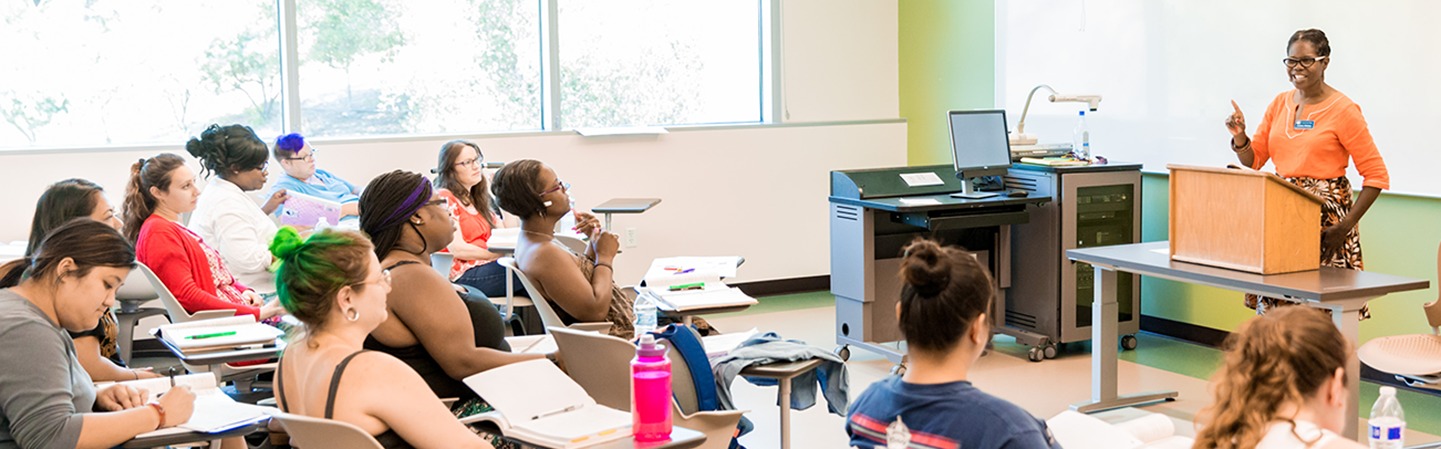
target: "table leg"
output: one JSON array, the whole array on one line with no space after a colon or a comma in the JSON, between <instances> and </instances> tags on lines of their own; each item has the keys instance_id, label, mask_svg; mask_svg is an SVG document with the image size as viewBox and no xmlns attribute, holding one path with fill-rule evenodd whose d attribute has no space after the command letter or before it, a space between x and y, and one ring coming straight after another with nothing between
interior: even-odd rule
<instances>
[{"instance_id":1,"label":"table leg","mask_svg":"<svg viewBox=\"0 0 1441 449\"><path fill-rule=\"evenodd\" d=\"M1121 396L1117 395L1118 335L1118 275L1116 271L1095 265L1095 296L1092 306L1092 392L1090 400L1072 404L1070 409L1084 413L1089 413L1155 402L1173 400L1179 394L1175 391L1160 391Z\"/></svg>"},{"instance_id":2,"label":"table leg","mask_svg":"<svg viewBox=\"0 0 1441 449\"><path fill-rule=\"evenodd\" d=\"M611 223L612 213L603 213L604 221L604 231L611 231Z\"/></svg>"},{"instance_id":3,"label":"table leg","mask_svg":"<svg viewBox=\"0 0 1441 449\"><path fill-rule=\"evenodd\" d=\"M1354 350L1345 364L1346 383L1349 394L1346 409L1345 427L1342 435L1348 439L1357 440L1359 433L1357 422L1359 416L1360 406L1359 375L1361 370L1359 361ZM1357 301L1352 304L1339 304L1321 307L1330 311L1333 322L1348 342L1353 348L1357 346L1359 338L1359 315L1361 307L1366 301Z\"/></svg>"},{"instance_id":4,"label":"table leg","mask_svg":"<svg viewBox=\"0 0 1441 449\"><path fill-rule=\"evenodd\" d=\"M778 383L780 404L780 427L781 449L790 449L790 415L791 393L791 378L787 377L779 379Z\"/></svg>"},{"instance_id":5,"label":"table leg","mask_svg":"<svg viewBox=\"0 0 1441 449\"><path fill-rule=\"evenodd\" d=\"M682 319L682 323L687 326L692 326L693 324L693 316L691 315L685 315Z\"/></svg>"}]
</instances>

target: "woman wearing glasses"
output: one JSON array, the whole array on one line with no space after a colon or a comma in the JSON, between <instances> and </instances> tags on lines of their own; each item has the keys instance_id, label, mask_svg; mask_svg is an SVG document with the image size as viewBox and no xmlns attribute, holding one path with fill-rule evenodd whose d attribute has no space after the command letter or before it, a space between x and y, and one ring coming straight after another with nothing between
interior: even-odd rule
<instances>
[{"instance_id":1,"label":"woman wearing glasses","mask_svg":"<svg viewBox=\"0 0 1441 449\"><path fill-rule=\"evenodd\" d=\"M477 144L462 140L454 140L442 145L437 167L431 171L437 175L435 181L438 196L446 200L446 207L456 224L455 237L445 249L455 257L449 273L449 279L454 282L476 288L489 297L501 297L506 295L506 270L498 264L492 263L503 255L489 251L488 243L493 229L502 226L501 217L496 213L484 172L484 158ZM519 296L528 296L518 280L511 280L514 293Z\"/></svg>"},{"instance_id":2,"label":"woman wearing glasses","mask_svg":"<svg viewBox=\"0 0 1441 449\"><path fill-rule=\"evenodd\" d=\"M1281 93L1269 105L1254 136L1248 138L1246 122L1239 106L1232 102L1235 112L1224 122L1232 135L1231 147L1242 164L1258 170L1271 160L1280 176L1323 199L1322 215L1321 254L1323 266L1363 270L1359 233L1356 226L1383 189L1389 188L1389 176L1384 162L1373 140L1360 107L1349 98L1325 82L1325 72L1331 62L1329 41L1322 30L1306 29L1293 33L1288 42L1288 55L1283 61L1289 78L1295 89ZM1349 159L1355 162L1356 168L1364 179L1361 194L1353 201L1346 173ZM1264 314L1268 308L1288 304L1285 300L1247 295L1245 304ZM1370 315L1363 308L1362 319Z\"/></svg>"},{"instance_id":3,"label":"woman wearing glasses","mask_svg":"<svg viewBox=\"0 0 1441 449\"><path fill-rule=\"evenodd\" d=\"M271 194L265 206L259 207L248 192L260 190L267 182L267 146L249 127L237 124L228 126L211 125L197 138L192 138L186 145L187 151L202 162L203 174L212 175L199 197L197 205L187 225L205 241L212 244L240 283L249 286L262 295L273 296L276 286L270 268L274 260L267 247L277 231L277 227L267 214L287 198L284 190Z\"/></svg>"},{"instance_id":4,"label":"woman wearing glasses","mask_svg":"<svg viewBox=\"0 0 1441 449\"><path fill-rule=\"evenodd\" d=\"M279 162L285 173L273 186L272 195L282 191L299 193L341 203L342 216L349 217L358 216L358 204L360 189L354 185L324 170L317 169L315 159L317 151L304 140L303 136L297 133L290 133L277 138L273 152L274 159Z\"/></svg>"}]
</instances>

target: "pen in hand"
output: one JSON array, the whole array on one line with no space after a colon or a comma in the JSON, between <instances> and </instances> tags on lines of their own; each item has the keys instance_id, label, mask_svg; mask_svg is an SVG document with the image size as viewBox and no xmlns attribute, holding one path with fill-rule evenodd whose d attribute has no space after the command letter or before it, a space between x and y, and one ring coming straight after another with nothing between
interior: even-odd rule
<instances>
[{"instance_id":1,"label":"pen in hand","mask_svg":"<svg viewBox=\"0 0 1441 449\"><path fill-rule=\"evenodd\" d=\"M167 373L169 380L169 384L171 388L175 387L175 381L176 369L173 365L167 368Z\"/></svg>"}]
</instances>

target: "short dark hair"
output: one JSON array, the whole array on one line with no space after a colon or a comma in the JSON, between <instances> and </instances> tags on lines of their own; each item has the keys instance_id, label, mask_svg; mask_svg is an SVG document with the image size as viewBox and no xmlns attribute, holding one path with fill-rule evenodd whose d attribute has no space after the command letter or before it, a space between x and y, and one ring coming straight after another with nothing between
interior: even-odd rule
<instances>
[{"instance_id":1,"label":"short dark hair","mask_svg":"<svg viewBox=\"0 0 1441 449\"><path fill-rule=\"evenodd\" d=\"M1316 48L1317 56L1329 56L1331 52L1329 41L1325 33L1321 30L1312 28L1314 29L1305 29L1299 30L1292 34L1287 44L1287 52L1289 53L1291 46L1297 42L1303 40L1312 44Z\"/></svg>"},{"instance_id":2,"label":"short dark hair","mask_svg":"<svg viewBox=\"0 0 1441 449\"><path fill-rule=\"evenodd\" d=\"M954 348L969 331L978 316L989 311L994 295L994 287L988 270L970 253L956 247L945 247L933 240L917 239L905 247L900 273L903 284L900 299L900 327L909 347L935 353L944 353Z\"/></svg>"},{"instance_id":3,"label":"short dark hair","mask_svg":"<svg viewBox=\"0 0 1441 449\"><path fill-rule=\"evenodd\" d=\"M84 179L74 178L60 181L50 185L37 201L27 246L24 254L28 256L33 255L43 238L52 230L70 220L81 217L89 217L93 212L103 190L98 184Z\"/></svg>"},{"instance_id":4,"label":"short dark hair","mask_svg":"<svg viewBox=\"0 0 1441 449\"><path fill-rule=\"evenodd\" d=\"M28 279L50 279L57 275L56 271L61 261L69 257L79 268L73 275L82 277L95 267L133 268L136 260L134 245L110 225L96 221L88 217L81 217L69 221L52 230L41 242L32 255L11 262L0 268L5 274L0 280L0 288L13 287Z\"/></svg>"},{"instance_id":5,"label":"short dark hair","mask_svg":"<svg viewBox=\"0 0 1441 449\"><path fill-rule=\"evenodd\" d=\"M292 157L305 147L305 142L304 137L298 133L290 133L278 137L272 153L274 158L279 162Z\"/></svg>"},{"instance_id":6,"label":"short dark hair","mask_svg":"<svg viewBox=\"0 0 1441 449\"><path fill-rule=\"evenodd\" d=\"M187 152L201 161L205 176L212 172L219 174L224 178L227 172L255 169L263 166L266 162L268 152L265 143L247 126L236 124L223 127L217 124L212 124L197 138L191 138L186 145Z\"/></svg>"},{"instance_id":7,"label":"short dark hair","mask_svg":"<svg viewBox=\"0 0 1441 449\"><path fill-rule=\"evenodd\" d=\"M529 218L546 209L540 197L540 188L537 184L542 163L532 159L522 159L515 161L508 162L495 173L491 189L496 197L498 204L503 210L521 218Z\"/></svg>"}]
</instances>

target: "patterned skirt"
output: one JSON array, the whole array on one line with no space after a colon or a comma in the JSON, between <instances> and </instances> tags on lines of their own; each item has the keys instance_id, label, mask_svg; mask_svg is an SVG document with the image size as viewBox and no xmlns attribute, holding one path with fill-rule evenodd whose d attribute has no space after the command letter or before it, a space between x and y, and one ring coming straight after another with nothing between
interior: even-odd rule
<instances>
[{"instance_id":1,"label":"patterned skirt","mask_svg":"<svg viewBox=\"0 0 1441 449\"><path fill-rule=\"evenodd\" d=\"M1344 176L1330 179L1317 179L1305 177L1286 177L1287 181L1323 199L1321 224L1323 229L1335 225L1346 217L1353 204L1352 190L1348 179ZM1359 270L1363 270L1363 265L1358 226L1351 229L1341 248L1333 254L1325 254L1323 249L1321 265L1331 267ZM1258 315L1263 315L1269 310L1278 307L1300 304L1293 300L1258 296L1251 294L1245 294L1245 305L1249 308L1256 310ZM1359 319L1370 319L1368 307L1363 306Z\"/></svg>"}]
</instances>

